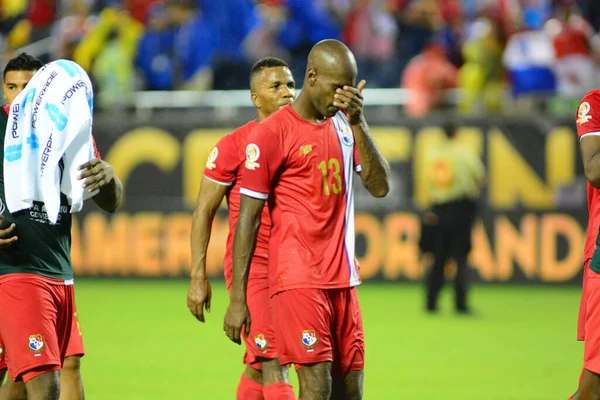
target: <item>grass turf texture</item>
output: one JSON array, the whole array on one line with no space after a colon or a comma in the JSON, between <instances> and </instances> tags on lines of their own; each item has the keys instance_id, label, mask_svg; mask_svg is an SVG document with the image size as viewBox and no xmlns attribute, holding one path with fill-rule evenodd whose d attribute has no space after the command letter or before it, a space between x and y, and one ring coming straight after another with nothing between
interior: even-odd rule
<instances>
[{"instance_id":1,"label":"grass turf texture","mask_svg":"<svg viewBox=\"0 0 600 400\"><path fill-rule=\"evenodd\" d=\"M580 289L575 287L509 286L480 286L473 289L472 303L479 314L473 318L454 315L449 287L445 290L439 315L431 316L422 312L423 291L420 285L367 283L359 288L366 338L365 399L456 400L460 399L539 400L565 399L575 390L581 366L583 345L575 341L576 323ZM81 364L87 397L93 400L182 399L234 399L237 383L243 370L242 360L243 348L228 341L222 330L223 318L228 299L224 284L219 281L213 282L212 312L207 315L207 323L201 324L190 314L186 305L187 281L99 280L77 279L76 286L78 309L87 353ZM296 373L290 370L294 386L297 391Z\"/></svg>"}]
</instances>

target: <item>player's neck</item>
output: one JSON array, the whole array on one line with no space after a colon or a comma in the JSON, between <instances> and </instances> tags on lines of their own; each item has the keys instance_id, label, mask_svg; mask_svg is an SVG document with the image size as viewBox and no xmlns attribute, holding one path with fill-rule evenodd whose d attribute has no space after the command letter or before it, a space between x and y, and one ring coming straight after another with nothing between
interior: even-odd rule
<instances>
[{"instance_id":1,"label":"player's neck","mask_svg":"<svg viewBox=\"0 0 600 400\"><path fill-rule=\"evenodd\" d=\"M313 123L321 123L325 118L313 105L311 99L307 96L302 96L302 92L295 102L293 102L291 106L294 112L300 116L301 118Z\"/></svg>"}]
</instances>

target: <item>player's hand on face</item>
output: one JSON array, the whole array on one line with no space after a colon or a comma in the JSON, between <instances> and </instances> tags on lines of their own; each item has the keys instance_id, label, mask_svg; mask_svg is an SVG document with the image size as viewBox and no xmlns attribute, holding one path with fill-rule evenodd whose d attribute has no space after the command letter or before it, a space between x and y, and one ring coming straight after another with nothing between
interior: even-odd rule
<instances>
[{"instance_id":1,"label":"player's hand on face","mask_svg":"<svg viewBox=\"0 0 600 400\"><path fill-rule=\"evenodd\" d=\"M336 94L334 96L334 106L347 111L349 120L352 125L358 124L362 115L363 109L363 101L362 90L366 84L366 80L361 80L357 86L358 87L345 86L336 90Z\"/></svg>"},{"instance_id":2,"label":"player's hand on face","mask_svg":"<svg viewBox=\"0 0 600 400\"><path fill-rule=\"evenodd\" d=\"M78 170L84 172L77 178L84 181L82 186L88 190L88 192L92 192L104 186L112 181L115 177L114 171L111 165L105 161L100 159L93 159L78 167Z\"/></svg>"},{"instance_id":3,"label":"player's hand on face","mask_svg":"<svg viewBox=\"0 0 600 400\"><path fill-rule=\"evenodd\" d=\"M16 227L14 223L8 227L0 230L0 249L4 249L9 247L13 245L18 239L18 238L15 234ZM0 227L4 219L0 217Z\"/></svg>"},{"instance_id":4,"label":"player's hand on face","mask_svg":"<svg viewBox=\"0 0 600 400\"><path fill-rule=\"evenodd\" d=\"M211 302L212 297L211 286L208 280L204 279L193 279L190 285L187 298L187 305L192 314L201 322L205 322L204 309L208 312L210 312Z\"/></svg>"},{"instance_id":5,"label":"player's hand on face","mask_svg":"<svg viewBox=\"0 0 600 400\"><path fill-rule=\"evenodd\" d=\"M238 344L241 344L241 331L244 327L244 333L246 337L250 334L251 318L246 302L231 302L231 300L225 315L223 329L229 339Z\"/></svg>"}]
</instances>

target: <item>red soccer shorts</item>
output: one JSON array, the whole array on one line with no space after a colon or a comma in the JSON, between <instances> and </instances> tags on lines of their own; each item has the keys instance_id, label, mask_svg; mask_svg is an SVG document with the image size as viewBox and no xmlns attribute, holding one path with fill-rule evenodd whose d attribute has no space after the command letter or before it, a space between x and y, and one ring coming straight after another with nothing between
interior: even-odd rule
<instances>
[{"instance_id":1,"label":"red soccer shorts","mask_svg":"<svg viewBox=\"0 0 600 400\"><path fill-rule=\"evenodd\" d=\"M580 341L585 341L585 330L587 307L587 278L589 273L595 273L589 269L589 260L584 263L583 272L583 277L582 294L580 304L578 319L577 340Z\"/></svg>"},{"instance_id":2,"label":"red soccer shorts","mask_svg":"<svg viewBox=\"0 0 600 400\"><path fill-rule=\"evenodd\" d=\"M359 303L355 288L344 288L342 289L292 289L275 294L272 299L276 335L278 339L278 348L280 363L284 365L292 363L298 368L303 365L329 361L333 363L335 373L343 376L352 370L364 370L364 334Z\"/></svg>"},{"instance_id":3,"label":"red soccer shorts","mask_svg":"<svg viewBox=\"0 0 600 400\"><path fill-rule=\"evenodd\" d=\"M274 359L278 357L276 349L275 333L273 324L272 311L269 295L268 280L268 276L260 277L256 277L250 276L247 288L247 303L251 318L251 324L250 335L244 338L246 349L244 357L244 364L261 371L261 366L260 359Z\"/></svg>"},{"instance_id":4,"label":"red soccer shorts","mask_svg":"<svg viewBox=\"0 0 600 400\"><path fill-rule=\"evenodd\" d=\"M32 274L19 273L0 276L0 334L5 346L9 377L26 382L37 376L50 371L61 369L66 353L72 329L74 311L74 290L73 285L60 280L55 280Z\"/></svg>"},{"instance_id":5,"label":"red soccer shorts","mask_svg":"<svg viewBox=\"0 0 600 400\"><path fill-rule=\"evenodd\" d=\"M586 277L585 292L587 293L586 300L585 326L584 357L584 368L595 373L600 373L600 275L590 270Z\"/></svg>"},{"instance_id":6,"label":"red soccer shorts","mask_svg":"<svg viewBox=\"0 0 600 400\"><path fill-rule=\"evenodd\" d=\"M76 356L82 356L85 354L81 330L80 329L80 324L78 318L76 310L73 314L73 319L72 323L71 334L69 340L65 357ZM4 343L1 337L0 339L0 370L7 369L6 353Z\"/></svg>"}]
</instances>

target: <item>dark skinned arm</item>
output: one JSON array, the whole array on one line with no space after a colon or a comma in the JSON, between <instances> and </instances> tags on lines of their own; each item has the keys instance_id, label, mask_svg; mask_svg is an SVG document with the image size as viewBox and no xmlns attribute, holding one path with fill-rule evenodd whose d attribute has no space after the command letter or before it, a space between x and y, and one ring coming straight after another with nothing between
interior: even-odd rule
<instances>
[{"instance_id":1,"label":"dark skinned arm","mask_svg":"<svg viewBox=\"0 0 600 400\"><path fill-rule=\"evenodd\" d=\"M252 259L256 245L259 230L261 222L261 216L265 201L241 195L240 204L240 211L234 238L233 251L233 278L230 296L230 303L225 316L224 323L224 330L229 338L237 344L241 344L241 329L245 326L245 335L249 335L251 321L246 302L246 295L248 279Z\"/></svg>"},{"instance_id":2,"label":"dark skinned arm","mask_svg":"<svg viewBox=\"0 0 600 400\"><path fill-rule=\"evenodd\" d=\"M201 322L205 322L204 311L210 312L212 293L210 284L206 276L206 258L213 222L218 209L228 191L230 186L220 184L203 177L201 183L192 219L191 244L192 267L191 272L191 280L187 298L187 305L192 314Z\"/></svg>"}]
</instances>

